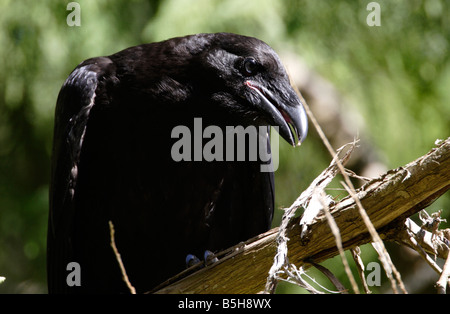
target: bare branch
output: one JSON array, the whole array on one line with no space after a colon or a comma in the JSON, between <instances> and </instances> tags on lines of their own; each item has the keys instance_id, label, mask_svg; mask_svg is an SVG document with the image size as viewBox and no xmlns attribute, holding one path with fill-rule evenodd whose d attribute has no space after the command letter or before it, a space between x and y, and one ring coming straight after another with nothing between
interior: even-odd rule
<instances>
[{"instance_id":1,"label":"bare branch","mask_svg":"<svg viewBox=\"0 0 450 314\"><path fill-rule=\"evenodd\" d=\"M354 192L382 240L394 240L399 242L399 231L405 228L404 223L406 218L428 206L450 188L450 137L425 155L402 167L389 171L376 179L372 180ZM241 248L238 252L222 258L218 262L174 283L167 287L160 289L158 293L256 293L264 289L268 273L273 263L274 257L277 253L277 237L280 229L275 228L235 247ZM288 263L295 264L297 268L308 267L307 260L318 263L338 254L334 237L330 231L326 218L322 215L316 218L310 226L309 241L302 242L299 218L290 219L286 229ZM373 241L366 225L362 220L354 198L348 196L329 208L330 212L339 228L344 250ZM448 256L449 246L442 240L443 246L437 250L437 255L444 258ZM236 252L232 247L228 252Z\"/></svg>"},{"instance_id":2,"label":"bare branch","mask_svg":"<svg viewBox=\"0 0 450 314\"><path fill-rule=\"evenodd\" d=\"M404 286L399 274L391 260L385 248L383 243L360 201L355 193L355 189L346 170L343 165L337 158L336 163L344 179L345 183L342 184L357 205L359 212L372 238L375 247L383 266L390 281L394 292L397 292L395 280L390 276L390 272L393 272L398 283L403 293L406 293ZM309 107L305 100L297 88L294 88L302 102L308 115L327 149L334 159L336 154L326 136ZM352 275L350 273L349 278L354 287L354 280ZM336 239L337 243L340 241L337 237ZM345 266L347 262L343 260Z\"/></svg>"},{"instance_id":3,"label":"bare branch","mask_svg":"<svg viewBox=\"0 0 450 314\"><path fill-rule=\"evenodd\" d=\"M351 249L352 256L355 262L358 272L359 276L364 288L366 294L370 294L372 293L368 286L364 273L364 265L360 255L361 253L359 246L355 246L355 247Z\"/></svg>"},{"instance_id":4,"label":"bare branch","mask_svg":"<svg viewBox=\"0 0 450 314\"><path fill-rule=\"evenodd\" d=\"M130 282L126 273L126 271L123 263L121 257L120 253L119 253L115 243L115 235L114 237L115 232L114 227L112 221L109 221L111 243L110 243L115 255L121 270L122 276L123 279L129 289L131 293L132 294L136 294L136 290L135 289Z\"/></svg>"},{"instance_id":5,"label":"bare branch","mask_svg":"<svg viewBox=\"0 0 450 314\"><path fill-rule=\"evenodd\" d=\"M350 267L346 258L344 250L342 245L342 241L339 229L331 214L329 210L328 205L324 200L326 196L322 190L322 195L320 196L321 204L323 207L324 212L331 230L335 238L336 246L338 249L344 268L352 286L353 290L356 294L360 294L359 289L357 284L351 271Z\"/></svg>"}]
</instances>

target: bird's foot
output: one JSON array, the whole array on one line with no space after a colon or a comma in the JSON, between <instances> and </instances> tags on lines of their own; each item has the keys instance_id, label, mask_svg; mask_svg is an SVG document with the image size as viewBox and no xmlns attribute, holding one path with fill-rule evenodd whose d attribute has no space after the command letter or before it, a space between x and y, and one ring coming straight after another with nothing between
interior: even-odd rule
<instances>
[{"instance_id":1,"label":"bird's foot","mask_svg":"<svg viewBox=\"0 0 450 314\"><path fill-rule=\"evenodd\" d=\"M218 258L211 251L207 250L204 253L204 258L202 267L211 265L212 264L218 261ZM189 268L200 263L201 261L198 257L192 254L188 254L186 257L186 268Z\"/></svg>"},{"instance_id":2,"label":"bird's foot","mask_svg":"<svg viewBox=\"0 0 450 314\"><path fill-rule=\"evenodd\" d=\"M218 261L218 259L211 251L207 250L204 253L204 260L205 266L208 266Z\"/></svg>"},{"instance_id":3,"label":"bird's foot","mask_svg":"<svg viewBox=\"0 0 450 314\"><path fill-rule=\"evenodd\" d=\"M198 259L198 257L192 254L188 254L186 257L186 268L189 268L199 263L200 263L200 259Z\"/></svg>"}]
</instances>

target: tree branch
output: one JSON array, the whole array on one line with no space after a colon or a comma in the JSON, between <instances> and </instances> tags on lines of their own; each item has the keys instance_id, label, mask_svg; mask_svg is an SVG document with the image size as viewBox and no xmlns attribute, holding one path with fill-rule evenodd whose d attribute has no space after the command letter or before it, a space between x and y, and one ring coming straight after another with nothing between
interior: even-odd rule
<instances>
[{"instance_id":1,"label":"tree branch","mask_svg":"<svg viewBox=\"0 0 450 314\"><path fill-rule=\"evenodd\" d=\"M360 201L372 223L383 240L392 240L403 243L399 236L405 228L405 220L410 216L428 206L450 188L450 138L441 142L427 154L400 168L389 171L376 179L372 180L356 191L356 196ZM227 254L217 262L167 286L159 289L158 293L256 293L264 290L267 277L277 251L277 240L278 227L227 250ZM288 240L288 261L298 267L307 266L307 261L321 262L338 254L335 240L324 215L318 215L309 226L308 241L301 237L300 218L292 218L285 229ZM330 207L330 212L340 231L343 248L347 249L370 242L372 239L352 197L348 196ZM444 258L448 257L449 243L443 240L444 246L437 250L433 250L436 255Z\"/></svg>"}]
</instances>

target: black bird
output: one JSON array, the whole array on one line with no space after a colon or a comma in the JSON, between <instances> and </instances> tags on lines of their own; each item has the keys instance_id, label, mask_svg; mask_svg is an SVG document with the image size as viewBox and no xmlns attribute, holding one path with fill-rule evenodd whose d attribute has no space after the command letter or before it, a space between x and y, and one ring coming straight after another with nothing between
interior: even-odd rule
<instances>
[{"instance_id":1,"label":"black bird","mask_svg":"<svg viewBox=\"0 0 450 314\"><path fill-rule=\"evenodd\" d=\"M205 250L217 252L270 229L274 206L274 185L273 172L261 171L261 166L268 163L260 157L250 160L250 146L245 146L248 159L218 158L212 161L196 156L213 136L203 134L199 152L195 123L200 121L202 129L212 126L226 134L227 126L262 127L264 134L258 133L258 139L268 140L268 125L278 127L280 135L293 146L301 143L307 134L307 120L305 112L276 53L265 43L255 38L226 33L192 35L129 48L107 57L91 58L78 65L61 88L56 105L52 165L48 238L48 284L50 293L129 293L110 243L109 220L114 224L116 244L131 284L140 292L145 292L184 269L187 254L202 256ZM193 147L180 147L181 133L174 132L180 125L182 130L191 130ZM216 146L211 152L225 156L232 146ZM72 273L71 262L79 263L79 273ZM78 283L71 281L73 275L79 275ZM222 139L214 132L216 144ZM247 134L248 142L256 140Z\"/></svg>"}]
</instances>

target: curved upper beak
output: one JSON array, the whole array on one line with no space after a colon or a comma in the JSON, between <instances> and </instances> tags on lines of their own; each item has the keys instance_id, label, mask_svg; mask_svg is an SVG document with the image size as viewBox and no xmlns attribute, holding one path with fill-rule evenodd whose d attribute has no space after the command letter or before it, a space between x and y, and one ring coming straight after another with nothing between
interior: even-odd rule
<instances>
[{"instance_id":1,"label":"curved upper beak","mask_svg":"<svg viewBox=\"0 0 450 314\"><path fill-rule=\"evenodd\" d=\"M306 112L300 100L291 87L289 85L290 93L289 102L281 100L281 97L277 97L263 86L253 81L246 81L245 84L259 95L259 102L256 106L267 114L272 121L270 121L274 127L278 127L279 134L289 143L293 146L299 146L307 136L308 128L308 121Z\"/></svg>"}]
</instances>

